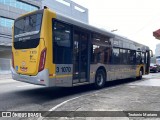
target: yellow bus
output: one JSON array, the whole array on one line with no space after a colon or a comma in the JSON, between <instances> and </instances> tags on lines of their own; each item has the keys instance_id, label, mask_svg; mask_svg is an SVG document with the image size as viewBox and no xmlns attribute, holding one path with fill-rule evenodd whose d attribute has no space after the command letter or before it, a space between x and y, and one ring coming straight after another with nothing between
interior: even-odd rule
<instances>
[{"instance_id":1,"label":"yellow bus","mask_svg":"<svg viewBox=\"0 0 160 120\"><path fill-rule=\"evenodd\" d=\"M11 70L13 79L20 81L49 87L54 86L58 86L69 87L87 84L94 84L98 88L102 88L107 81L130 78L136 78L141 79L142 75L149 74L150 58L152 56L149 47L112 33L89 25L65 16L52 11L46 7L44 9L35 11L24 15L16 19L14 23L13 30L12 60L12 66Z\"/></svg>"}]
</instances>

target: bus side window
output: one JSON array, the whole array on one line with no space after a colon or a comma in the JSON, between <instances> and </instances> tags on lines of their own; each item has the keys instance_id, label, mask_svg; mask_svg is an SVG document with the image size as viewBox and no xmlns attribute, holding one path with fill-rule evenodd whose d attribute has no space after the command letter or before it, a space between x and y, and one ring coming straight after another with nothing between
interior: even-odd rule
<instances>
[{"instance_id":1,"label":"bus side window","mask_svg":"<svg viewBox=\"0 0 160 120\"><path fill-rule=\"evenodd\" d=\"M129 50L129 55L128 59L129 57L129 62L131 65L135 65L136 63L136 51L134 50Z\"/></svg>"},{"instance_id":2,"label":"bus side window","mask_svg":"<svg viewBox=\"0 0 160 120\"><path fill-rule=\"evenodd\" d=\"M111 47L107 47L105 50L104 61L106 64L110 64L111 58Z\"/></svg>"},{"instance_id":3,"label":"bus side window","mask_svg":"<svg viewBox=\"0 0 160 120\"><path fill-rule=\"evenodd\" d=\"M120 63L123 64L128 64L127 55L128 57L128 51L124 49L120 49Z\"/></svg>"},{"instance_id":4,"label":"bus side window","mask_svg":"<svg viewBox=\"0 0 160 120\"><path fill-rule=\"evenodd\" d=\"M123 50L123 60L122 64L128 64L128 58L127 60L128 54L128 50L124 49Z\"/></svg>"},{"instance_id":5,"label":"bus side window","mask_svg":"<svg viewBox=\"0 0 160 120\"><path fill-rule=\"evenodd\" d=\"M113 64L120 64L120 55L119 48L113 48L113 54L112 55L113 59L111 60L113 60Z\"/></svg>"},{"instance_id":6,"label":"bus side window","mask_svg":"<svg viewBox=\"0 0 160 120\"><path fill-rule=\"evenodd\" d=\"M142 63L146 64L146 53L144 52L142 52Z\"/></svg>"},{"instance_id":7,"label":"bus side window","mask_svg":"<svg viewBox=\"0 0 160 120\"><path fill-rule=\"evenodd\" d=\"M137 64L141 64L142 62L141 52L136 52L136 62Z\"/></svg>"},{"instance_id":8,"label":"bus side window","mask_svg":"<svg viewBox=\"0 0 160 120\"><path fill-rule=\"evenodd\" d=\"M68 64L72 63L71 50L71 26L67 24L57 21L54 21L53 19L53 29L52 27L53 31L53 63L58 64Z\"/></svg>"},{"instance_id":9,"label":"bus side window","mask_svg":"<svg viewBox=\"0 0 160 120\"><path fill-rule=\"evenodd\" d=\"M92 33L92 45L91 50L92 48L91 53L91 62L95 64L97 63L108 64L109 64L111 57L111 49L110 45L111 43L109 39L109 37L102 35L94 33L93 35Z\"/></svg>"}]
</instances>

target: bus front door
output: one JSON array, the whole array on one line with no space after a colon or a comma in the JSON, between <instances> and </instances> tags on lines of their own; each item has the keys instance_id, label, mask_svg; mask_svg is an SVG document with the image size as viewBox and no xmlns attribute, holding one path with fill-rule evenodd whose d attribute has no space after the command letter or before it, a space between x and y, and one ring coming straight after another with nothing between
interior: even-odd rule
<instances>
[{"instance_id":1,"label":"bus front door","mask_svg":"<svg viewBox=\"0 0 160 120\"><path fill-rule=\"evenodd\" d=\"M150 52L148 50L146 53L146 70L145 70L148 75L150 71L150 70L149 66L150 68Z\"/></svg>"},{"instance_id":2,"label":"bus front door","mask_svg":"<svg viewBox=\"0 0 160 120\"><path fill-rule=\"evenodd\" d=\"M87 68L89 68L88 59L88 54L89 50L88 43L89 34L85 33L84 33L80 31L75 30L73 36L74 37L73 44L73 84L78 83L87 82L88 78L89 69Z\"/></svg>"}]
</instances>

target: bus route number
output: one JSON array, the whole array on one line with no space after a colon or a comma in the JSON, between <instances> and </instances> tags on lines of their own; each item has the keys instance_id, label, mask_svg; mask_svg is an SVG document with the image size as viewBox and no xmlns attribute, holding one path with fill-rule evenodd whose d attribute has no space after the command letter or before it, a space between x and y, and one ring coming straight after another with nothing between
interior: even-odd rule
<instances>
[{"instance_id":1,"label":"bus route number","mask_svg":"<svg viewBox=\"0 0 160 120\"><path fill-rule=\"evenodd\" d=\"M56 67L56 72L58 73L59 72L66 73L67 72L71 72L71 67Z\"/></svg>"}]
</instances>

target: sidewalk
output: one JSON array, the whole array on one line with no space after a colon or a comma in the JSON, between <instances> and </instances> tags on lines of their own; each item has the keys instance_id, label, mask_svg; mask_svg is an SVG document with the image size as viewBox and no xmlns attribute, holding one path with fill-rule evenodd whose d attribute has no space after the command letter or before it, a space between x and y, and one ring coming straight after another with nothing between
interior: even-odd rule
<instances>
[{"instance_id":1,"label":"sidewalk","mask_svg":"<svg viewBox=\"0 0 160 120\"><path fill-rule=\"evenodd\" d=\"M160 96L159 90L160 92L160 88L159 86L155 86L149 85L147 86L142 84L142 83L147 81L145 80L146 81L141 80L143 81L135 81L135 82L124 85L115 86L107 88L107 87L101 90L96 90L98 91L89 94L80 96L74 99L74 98L70 100L64 102L52 108L50 111L97 111L121 111L119 112L128 111L141 111L143 114L143 111L160 111L160 104L159 100ZM123 119L138 119L139 117L121 117ZM140 119L144 119L145 117L140 117L140 118ZM110 119L116 119L116 117L114 118L111 117ZM60 116L59 120L63 119L63 117L61 118ZM153 118L151 117L146 117L147 118Z\"/></svg>"}]
</instances>

